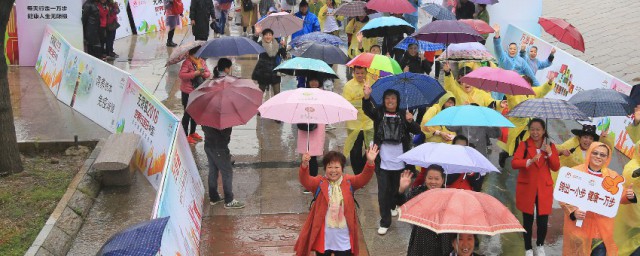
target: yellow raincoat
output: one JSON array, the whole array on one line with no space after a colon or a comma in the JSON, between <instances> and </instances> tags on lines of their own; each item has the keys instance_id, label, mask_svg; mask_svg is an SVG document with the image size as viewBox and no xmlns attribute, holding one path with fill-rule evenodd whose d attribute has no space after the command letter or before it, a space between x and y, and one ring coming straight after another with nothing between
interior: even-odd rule
<instances>
[{"instance_id":1,"label":"yellow raincoat","mask_svg":"<svg viewBox=\"0 0 640 256\"><path fill-rule=\"evenodd\" d=\"M614 220L614 240L618 246L618 251L619 255L629 255L635 251L640 245L640 205L636 204L628 204L626 205L620 205L616 216ZM636 194L636 195L640 194L640 187L635 184L638 180L638 178L632 178L632 172L640 167L640 151L636 150L632 158L624 167L622 175L625 179L625 187L631 186ZM640 142L636 142L636 148L640 148Z\"/></svg>"},{"instance_id":2,"label":"yellow raincoat","mask_svg":"<svg viewBox=\"0 0 640 256\"><path fill-rule=\"evenodd\" d=\"M345 28L345 33L352 34L351 41L349 45L348 52L348 57L353 58L361 53L358 48L358 41L356 35L366 23L361 22L354 18L349 21ZM377 38L375 37L370 38L364 37L362 39L362 48L365 52L369 52L370 48L377 43Z\"/></svg>"},{"instance_id":3,"label":"yellow raincoat","mask_svg":"<svg viewBox=\"0 0 640 256\"><path fill-rule=\"evenodd\" d=\"M465 105L473 103L479 104L477 105L482 106L488 107L487 106L494 102L499 106L499 101L494 100L489 92L473 87L471 91L468 94L457 81L453 78L453 74L450 73L450 75L446 75L444 79L444 89L451 92L455 96L457 105Z\"/></svg>"},{"instance_id":4,"label":"yellow raincoat","mask_svg":"<svg viewBox=\"0 0 640 256\"><path fill-rule=\"evenodd\" d=\"M497 144L511 156L515 150L515 148L519 141L523 141L529 138L529 133L526 128L529 120L529 118L522 118L510 117L508 118L516 127L508 129L508 136L506 144L500 141L499 140ZM554 82L550 83L545 83L533 88L535 96L531 95L506 95L509 110L512 109L517 105L522 102L528 99L543 98L554 86ZM521 140L516 140L520 134L523 130L525 132Z\"/></svg>"},{"instance_id":5,"label":"yellow raincoat","mask_svg":"<svg viewBox=\"0 0 640 256\"><path fill-rule=\"evenodd\" d=\"M428 121L439 113L440 113L445 103L451 98L456 98L451 92L447 91L439 100L438 103L429 108L424 115L421 122L420 126L423 133L425 134L426 142L436 142L451 143L451 141L446 141L439 135L433 134L437 131L441 131L439 132L449 134L456 136L456 133L450 131L443 126L431 126L427 127L425 125Z\"/></svg>"},{"instance_id":6,"label":"yellow raincoat","mask_svg":"<svg viewBox=\"0 0 640 256\"><path fill-rule=\"evenodd\" d=\"M363 91L365 83L369 85L370 86L374 83L367 77L364 83L360 83L354 78L347 82L344 86L342 96L354 106L358 111L357 120L346 121L348 135L345 141L343 153L348 157L352 149L360 131L364 131L365 143L365 147L368 147L369 142L373 141L373 122L364 112L362 108L362 100L364 96L364 91Z\"/></svg>"},{"instance_id":7,"label":"yellow raincoat","mask_svg":"<svg viewBox=\"0 0 640 256\"><path fill-rule=\"evenodd\" d=\"M635 143L639 141L640 139L640 125L634 125L636 124L632 121L626 128L626 130L631 140ZM636 150L638 150L637 148Z\"/></svg>"},{"instance_id":8,"label":"yellow raincoat","mask_svg":"<svg viewBox=\"0 0 640 256\"><path fill-rule=\"evenodd\" d=\"M582 227L577 227L576 222L570 219L570 214L577 210L577 207L564 203L559 203L564 211L563 242L563 255L588 256L591 254L593 239L601 239L605 244L607 255L618 255L618 248L613 238L614 222L614 218L606 217L589 211L583 221ZM587 173L588 173L588 164L590 160L592 152L595 148L606 144L599 142L593 142L587 152L585 163L572 168ZM609 156L606 161L601 170L603 177L609 177L614 178L619 176L616 172L607 168L611 159L612 149L607 146L609 152ZM627 197L623 194L620 204L629 204Z\"/></svg>"},{"instance_id":9,"label":"yellow raincoat","mask_svg":"<svg viewBox=\"0 0 640 256\"><path fill-rule=\"evenodd\" d=\"M327 17L326 13L329 7L327 5L323 5L320 9L318 14L317 17L319 21L321 29L321 31L324 31L324 24L325 22ZM341 21L345 18L342 16L335 16L337 22L338 21ZM334 6L334 12L336 8L337 10L337 6Z\"/></svg>"}]
</instances>

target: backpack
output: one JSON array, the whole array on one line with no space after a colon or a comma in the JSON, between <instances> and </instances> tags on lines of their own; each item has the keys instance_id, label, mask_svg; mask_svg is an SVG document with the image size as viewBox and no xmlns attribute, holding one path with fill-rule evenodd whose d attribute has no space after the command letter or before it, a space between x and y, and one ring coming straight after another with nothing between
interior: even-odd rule
<instances>
[{"instance_id":1,"label":"backpack","mask_svg":"<svg viewBox=\"0 0 640 256\"><path fill-rule=\"evenodd\" d=\"M253 10L253 2L250 0L242 0L242 5L243 11L249 11Z\"/></svg>"},{"instance_id":2,"label":"backpack","mask_svg":"<svg viewBox=\"0 0 640 256\"><path fill-rule=\"evenodd\" d=\"M172 12L177 15L178 15L182 14L184 10L184 6L181 0L174 0L172 6Z\"/></svg>"},{"instance_id":3,"label":"backpack","mask_svg":"<svg viewBox=\"0 0 640 256\"><path fill-rule=\"evenodd\" d=\"M321 191L321 185L323 181L321 180L314 194L314 196L311 202L310 203L309 209L311 209L311 207L316 200L318 196ZM350 180L347 180L348 184L349 182L349 187L352 194L352 198L353 198L357 208L359 209L360 208L359 204L355 198L355 196L353 188Z\"/></svg>"}]
</instances>

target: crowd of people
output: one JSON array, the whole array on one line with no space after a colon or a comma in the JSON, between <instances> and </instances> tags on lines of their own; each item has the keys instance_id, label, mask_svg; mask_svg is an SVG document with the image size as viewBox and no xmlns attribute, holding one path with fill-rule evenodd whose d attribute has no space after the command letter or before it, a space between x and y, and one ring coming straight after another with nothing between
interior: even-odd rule
<instances>
[{"instance_id":1,"label":"crowd of people","mask_svg":"<svg viewBox=\"0 0 640 256\"><path fill-rule=\"evenodd\" d=\"M608 166L613 154L614 143L607 129L598 135L595 125L583 125L582 129L572 130L574 136L558 146L549 140L545 119L509 117L514 128L426 126L427 122L451 106L471 105L491 108L502 114L528 99L543 98L555 86L552 79L540 83L535 74L553 64L555 49L546 57L539 58L536 46L527 47L510 41L507 49L503 49L500 26L495 24L493 36L484 35L482 43L492 38L497 62L438 62L437 58L443 51L420 51L418 44L410 43L405 51L395 46L408 35L400 35L381 38L366 38L358 31L373 18L368 16L342 17L334 14L342 2L333 0L290 0L230 1L192 0L190 17L195 40L208 40L210 26L214 31L214 38L223 33L233 7L241 9L243 34L254 38L265 50L259 57L251 77L263 92L279 93L281 78L273 69L291 55L284 38L275 38L272 29L264 29L258 34L255 30L256 21L278 10L291 12L303 21L303 28L292 35L292 39L313 32L321 32L333 35L347 34L346 53L351 59L362 53L382 54L397 60L404 72L424 74L443 79L444 94L431 106L416 110L401 108L401 93L391 89L384 91L381 105L376 105L371 98L372 86L379 78L390 74L365 67L356 66L349 70L349 80L339 93L357 109L357 119L346 122L347 135L342 153L332 150L325 152L325 135L332 127L322 124L297 124L298 138L297 152L303 155L298 176L304 192L313 195L313 205L295 246L296 255L358 255L358 222L354 192L367 184L375 173L378 189L379 220L377 233L382 236L388 233L399 206L425 191L445 187L482 192L485 178L481 173L449 174L444 167L436 164L420 167L406 164L397 158L416 145L427 142L444 143L473 147L487 158L491 143L497 143L503 151L500 155L499 164L502 172L517 173L514 195L517 210L521 212L525 255L545 255L544 243L553 202L555 174L563 165L598 177L616 177L620 171L625 178L631 179L634 172L640 175L640 152L621 170L611 170ZM640 209L635 205L637 198L632 185L626 185L619 215L614 218L605 217L563 202L564 222L563 255L640 255L639 229ZM204 139L209 166L209 198L212 206L223 201L226 209L244 208L245 204L233 198L232 185L232 163L228 145L230 141L232 128L221 130L203 126L204 138L197 134L194 122L186 112L181 122L191 144ZM476 255L479 236L471 234L438 234L428 229L413 225L407 255ZM463 82L461 78L481 66L499 67L519 73L533 88L535 95L504 95L479 89ZM190 94L205 78L229 76L232 64L230 59L221 58L211 74L204 60L194 56L194 47L180 69L182 101L185 108ZM454 13L457 19L479 19L489 23L490 19L485 5L466 0L443 1L443 5ZM85 3L87 14L86 23L101 27L97 31L107 31L108 19L101 19L104 7L110 13L106 0ZM317 73L298 78L299 87L327 89L326 82L331 79ZM634 120L627 129L628 134L640 145L640 105L637 105ZM418 13L391 14L417 26ZM222 178L224 198L217 191L218 175ZM166 46L174 46L172 29ZM532 237L534 220L537 226L534 246ZM421 6L421 1L409 0L415 7ZM583 221L582 228L576 226L575 221ZM348 162L354 175L347 173ZM91 17L94 6L97 19ZM176 0L165 0L169 6ZM498 138L503 138L502 142L491 142ZM319 171L321 162L324 172Z\"/></svg>"}]
</instances>

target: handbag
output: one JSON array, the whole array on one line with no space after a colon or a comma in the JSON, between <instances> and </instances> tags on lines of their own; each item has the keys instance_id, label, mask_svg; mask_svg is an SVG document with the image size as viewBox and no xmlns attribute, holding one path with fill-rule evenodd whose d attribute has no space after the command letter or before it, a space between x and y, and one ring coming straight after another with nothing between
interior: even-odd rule
<instances>
[{"instance_id":1,"label":"handbag","mask_svg":"<svg viewBox=\"0 0 640 256\"><path fill-rule=\"evenodd\" d=\"M118 29L120 26L120 24L116 21L115 21L112 23L107 25L107 29L110 31L114 31Z\"/></svg>"},{"instance_id":2,"label":"handbag","mask_svg":"<svg viewBox=\"0 0 640 256\"><path fill-rule=\"evenodd\" d=\"M205 79L201 76L197 76L192 79L191 80L192 85L196 90L203 82L204 84ZM197 65L194 63L192 63L194 70L198 70Z\"/></svg>"}]
</instances>

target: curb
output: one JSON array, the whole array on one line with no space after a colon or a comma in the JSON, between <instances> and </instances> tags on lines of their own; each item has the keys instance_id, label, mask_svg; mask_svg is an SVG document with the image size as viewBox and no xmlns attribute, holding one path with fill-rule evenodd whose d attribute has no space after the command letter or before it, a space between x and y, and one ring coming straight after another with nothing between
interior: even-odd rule
<instances>
[{"instance_id":1,"label":"curb","mask_svg":"<svg viewBox=\"0 0 640 256\"><path fill-rule=\"evenodd\" d=\"M67 254L71 247L74 240L79 232L81 227L101 189L101 178L92 166L101 149L105 141L100 141L96 146L81 168L71 181L65 193L39 233L35 240L25 254L26 256L47 255L63 256Z\"/></svg>"}]
</instances>

